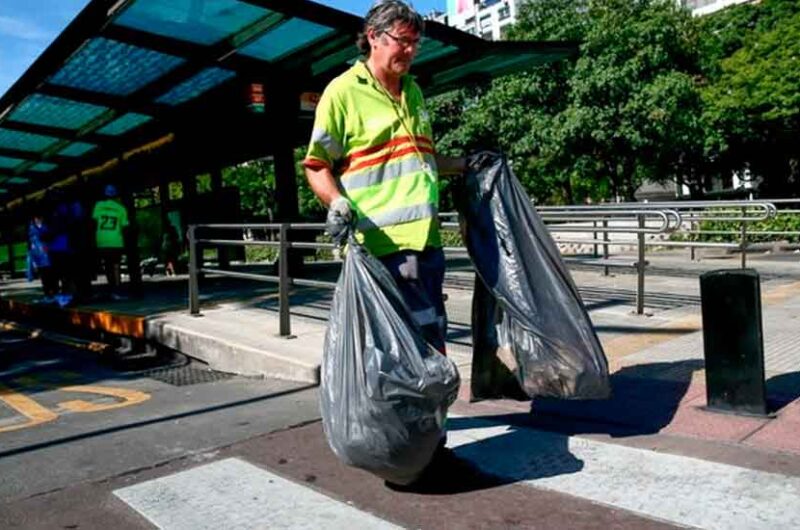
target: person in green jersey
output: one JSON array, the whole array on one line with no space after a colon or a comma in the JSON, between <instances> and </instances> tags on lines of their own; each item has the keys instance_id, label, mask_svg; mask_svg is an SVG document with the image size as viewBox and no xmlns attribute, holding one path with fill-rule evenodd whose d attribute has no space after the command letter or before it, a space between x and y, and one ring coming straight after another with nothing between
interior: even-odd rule
<instances>
[{"instance_id":1,"label":"person in green jersey","mask_svg":"<svg viewBox=\"0 0 800 530\"><path fill-rule=\"evenodd\" d=\"M98 255L102 262L112 299L121 299L122 295L118 291L121 282L120 265L121 259L125 246L125 230L129 224L127 208L118 199L118 192L114 184L108 184L105 188L104 193L106 198L96 203L93 210L92 217L96 226L96 244Z\"/></svg>"},{"instance_id":2,"label":"person in green jersey","mask_svg":"<svg viewBox=\"0 0 800 530\"><path fill-rule=\"evenodd\" d=\"M336 232L353 222L363 245L384 263L396 281L427 341L445 354L446 319L443 292L445 261L438 224L439 176L443 174L461 174L465 169L466 159L441 156L435 150L430 117L420 88L409 72L424 30L422 17L403 1L387 0L375 4L367 14L358 44L364 57L326 86L317 106L313 130L304 165L310 186L318 198L329 207L328 224Z\"/></svg>"}]
</instances>

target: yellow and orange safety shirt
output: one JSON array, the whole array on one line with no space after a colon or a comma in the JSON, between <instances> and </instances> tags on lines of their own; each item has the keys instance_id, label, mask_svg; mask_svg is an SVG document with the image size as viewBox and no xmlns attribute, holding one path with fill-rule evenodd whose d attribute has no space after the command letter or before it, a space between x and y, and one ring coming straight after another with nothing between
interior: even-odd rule
<instances>
[{"instance_id":1,"label":"yellow and orange safety shirt","mask_svg":"<svg viewBox=\"0 0 800 530\"><path fill-rule=\"evenodd\" d=\"M377 81L362 61L357 63L331 82L324 91L317 106L312 136L304 165L310 169L329 168L337 178L343 194L351 200L355 210L360 241L377 257L401 250L422 250L425 246L441 247L437 220L439 196L438 179L431 123L420 88L410 75L402 77L402 99L398 101Z\"/></svg>"}]
</instances>

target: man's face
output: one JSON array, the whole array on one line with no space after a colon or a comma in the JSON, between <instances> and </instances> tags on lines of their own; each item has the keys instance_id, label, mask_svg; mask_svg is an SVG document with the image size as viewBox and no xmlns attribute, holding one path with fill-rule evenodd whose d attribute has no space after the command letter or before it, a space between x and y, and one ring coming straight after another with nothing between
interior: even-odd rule
<instances>
[{"instance_id":1,"label":"man's face","mask_svg":"<svg viewBox=\"0 0 800 530\"><path fill-rule=\"evenodd\" d=\"M379 67L398 76L408 73L417 51L420 39L420 34L407 24L396 22L390 30L378 34L373 30L369 30L368 37L372 47L370 58Z\"/></svg>"}]
</instances>

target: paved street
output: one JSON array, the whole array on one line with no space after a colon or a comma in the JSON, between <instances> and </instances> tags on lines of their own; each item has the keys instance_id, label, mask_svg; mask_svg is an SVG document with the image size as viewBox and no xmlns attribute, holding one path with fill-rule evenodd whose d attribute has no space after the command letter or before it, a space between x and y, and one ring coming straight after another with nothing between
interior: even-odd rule
<instances>
[{"instance_id":1,"label":"paved street","mask_svg":"<svg viewBox=\"0 0 800 530\"><path fill-rule=\"evenodd\" d=\"M154 362L148 358L122 363L105 362L94 353L57 343L25 339L21 333L1 332L0 345L0 474L0 499L8 502L66 488L80 482L101 480L135 470L155 467L172 460L315 419L318 413L315 390L296 383L250 379L215 372L177 356Z\"/></svg>"},{"instance_id":2,"label":"paved street","mask_svg":"<svg viewBox=\"0 0 800 530\"><path fill-rule=\"evenodd\" d=\"M792 528L800 526L800 455L769 451L764 448L682 436L664 431L626 428L602 416L573 418L543 406L532 416L524 403L492 402L455 404L449 424L449 444L461 458L442 467L437 477L415 492L395 492L371 474L344 466L330 453L319 423L315 389L289 383L239 377L212 371L181 356L145 357L118 362L74 346L28 338L23 332L0 333L0 382L0 528L216 529L221 528L644 528ZM641 408L657 412L657 396L640 397ZM622 379L615 379L617 393L630 400Z\"/></svg>"}]
</instances>

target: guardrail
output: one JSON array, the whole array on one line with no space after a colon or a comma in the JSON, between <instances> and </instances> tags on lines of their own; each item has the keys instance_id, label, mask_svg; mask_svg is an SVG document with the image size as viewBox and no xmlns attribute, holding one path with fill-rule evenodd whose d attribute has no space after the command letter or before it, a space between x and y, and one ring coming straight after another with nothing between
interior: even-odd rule
<instances>
[{"instance_id":1,"label":"guardrail","mask_svg":"<svg viewBox=\"0 0 800 530\"><path fill-rule=\"evenodd\" d=\"M678 215L680 222L672 231L676 232L686 224L690 226L690 230L681 230L681 233L694 234L709 233L696 229L697 225L703 221L723 221L739 223L739 230L735 232L729 231L721 231L720 235L738 236L739 242L668 241L644 242L644 246L690 248L690 260L695 260L695 249L700 248L718 248L741 251L741 267L745 269L747 261L747 249L757 248L748 241L748 235L766 235L766 232L748 232L748 224L775 217L778 213L776 206L769 201L666 201L647 203L620 203L580 206L538 207L539 211L547 214L578 211L650 210L668 211ZM604 233L604 228L597 232ZM791 232L786 235L797 235Z\"/></svg>"},{"instance_id":2,"label":"guardrail","mask_svg":"<svg viewBox=\"0 0 800 530\"><path fill-rule=\"evenodd\" d=\"M610 267L634 268L637 276L636 307L637 314L643 314L645 301L645 270L648 264L645 258L645 235L650 234L662 234L674 231L681 225L681 216L676 210L605 208L577 207L573 210L567 209L556 209L551 207L538 210L548 226L549 232L578 233L592 232L594 236L591 240L581 239L558 239L556 243L570 243L604 245L603 258L595 261L564 259L568 263L572 262L587 266L601 266L607 276ZM634 262L615 260L609 258L609 247L613 245L608 236L612 233L620 233L635 234L637 243L637 257ZM444 230L458 230L458 223L445 222L441 225ZM444 252L457 253L466 252L462 247L446 247ZM635 226L609 226L610 221L635 223ZM573 223L592 222L593 227L577 226ZM451 218L458 215L453 213L442 214L443 218ZM597 239L597 233L603 233L603 239ZM602 227L597 226L598 221L602 223Z\"/></svg>"},{"instance_id":3,"label":"guardrail","mask_svg":"<svg viewBox=\"0 0 800 530\"><path fill-rule=\"evenodd\" d=\"M202 224L190 225L188 231L189 257L189 310L192 315L200 315L199 290L199 275L205 273L250 280L279 283L279 334L283 337L291 337L289 290L292 285L333 288L337 285L333 282L294 278L289 277L289 249L334 249L336 245L329 243L293 242L288 240L289 230L324 230L325 225L320 223L272 223L268 224ZM203 245L228 246L264 246L278 248L278 276L248 273L204 267L202 261L198 256ZM236 240L212 238L197 238L197 229L228 230L278 230L279 241L245 240Z\"/></svg>"},{"instance_id":4,"label":"guardrail","mask_svg":"<svg viewBox=\"0 0 800 530\"><path fill-rule=\"evenodd\" d=\"M590 238L559 238L557 243L594 245L594 260L564 258L569 263L602 267L606 275L611 267L626 267L635 269L637 277L636 302L636 314L643 314L645 305L646 248L651 246L691 248L693 260L695 248L715 248L738 249L742 254L741 266L746 267L746 251L752 246L747 240L748 234L747 225L783 213L800 213L800 210L777 210L772 203L760 201L703 201L705 202L631 203L537 208L551 233L574 233L593 234ZM250 280L279 283L279 334L284 337L291 337L289 293L291 286L305 286L334 288L336 284L332 282L289 277L289 249L335 249L333 243L289 241L289 230L324 231L325 225L321 223L269 223L265 224L213 224L191 225L188 231L189 253L189 312L194 315L200 314L199 275L212 274ZM278 249L278 275L264 275L205 267L200 258L202 246L266 246ZM736 235L741 239L734 243L690 241L647 241L646 236L675 233L688 223L691 227L707 219L740 222L740 231L719 231L728 235ZM257 230L272 231L278 235L278 241L230 239L211 237L198 237L198 230L233 231ZM610 259L609 247L630 246L632 241L616 241L609 238L610 234L635 234L636 260ZM444 230L459 230L459 224L451 221L457 214L443 212L441 225ZM447 254L467 254L465 247L444 247ZM786 234L800 236L800 232L786 232ZM763 235L771 232L749 232ZM578 223L593 223L589 227ZM604 251L599 259L600 246Z\"/></svg>"}]
</instances>

